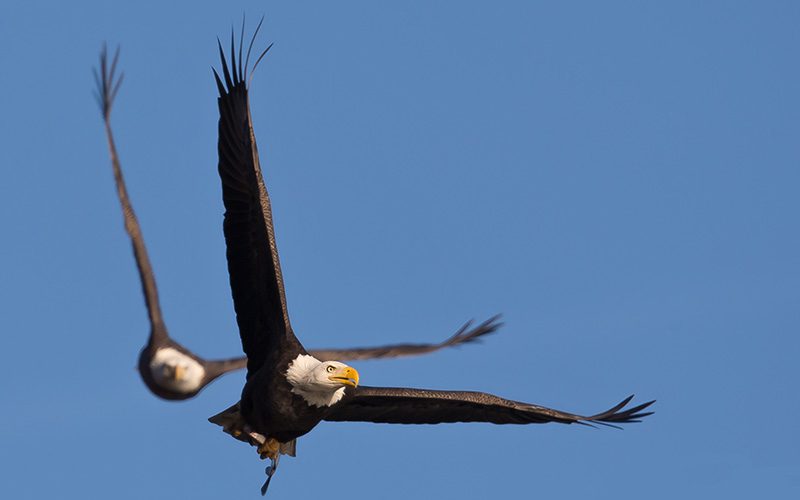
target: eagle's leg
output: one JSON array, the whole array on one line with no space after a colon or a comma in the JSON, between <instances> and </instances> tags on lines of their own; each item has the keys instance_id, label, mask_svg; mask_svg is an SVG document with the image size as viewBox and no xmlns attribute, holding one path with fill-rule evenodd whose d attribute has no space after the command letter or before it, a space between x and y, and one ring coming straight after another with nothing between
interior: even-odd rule
<instances>
[{"instance_id":1,"label":"eagle's leg","mask_svg":"<svg viewBox=\"0 0 800 500\"><path fill-rule=\"evenodd\" d=\"M267 438L258 446L257 450L260 455L261 459L269 458L275 462L280 453L280 447L281 443L273 438Z\"/></svg>"},{"instance_id":2,"label":"eagle's leg","mask_svg":"<svg viewBox=\"0 0 800 500\"><path fill-rule=\"evenodd\" d=\"M265 438L263 442L258 446L257 450L262 459L269 458L272 463L264 470L267 478L261 489L262 497L266 492L272 477L277 469L278 462L280 457L281 444L278 440L271 438Z\"/></svg>"},{"instance_id":3,"label":"eagle's leg","mask_svg":"<svg viewBox=\"0 0 800 500\"><path fill-rule=\"evenodd\" d=\"M280 457L280 453L276 453L274 457L270 457L271 461L270 466L266 467L265 472L267 478L265 482L262 486L260 491L262 496L264 496L270 483L272 477L277 470L278 462Z\"/></svg>"}]
</instances>

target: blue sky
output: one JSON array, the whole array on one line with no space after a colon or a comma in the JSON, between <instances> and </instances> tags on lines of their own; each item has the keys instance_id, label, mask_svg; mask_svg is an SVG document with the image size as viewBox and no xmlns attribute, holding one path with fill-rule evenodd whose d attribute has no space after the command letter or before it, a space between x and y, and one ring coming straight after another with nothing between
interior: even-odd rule
<instances>
[{"instance_id":1,"label":"blue sky","mask_svg":"<svg viewBox=\"0 0 800 500\"><path fill-rule=\"evenodd\" d=\"M794 2L368 2L25 2L10 0L0 6L2 141L0 308L0 388L4 412L0 433L0 495L4 498L257 498L264 466L253 450L221 433L205 419L237 399L244 374L230 374L187 403L168 403L150 396L133 369L149 325L115 193L90 72L103 41L121 44L125 81L112 117L121 158L157 275L166 320L173 336L207 358L240 353L225 264L220 188L216 168L216 39L247 16L267 15L259 46L276 43L252 81L252 109L265 177L271 191L292 323L307 348L440 340L466 320L504 313L505 328L481 344L417 359L356 363L365 384L480 390L583 414L603 410L629 394L657 400L656 415L623 431L558 426L323 424L298 442L298 458L283 461L268 494L273 498L423 498L550 497L571 498L792 497L800 493L800 401L797 396L800 268L800 135L799 6Z\"/></svg>"}]
</instances>

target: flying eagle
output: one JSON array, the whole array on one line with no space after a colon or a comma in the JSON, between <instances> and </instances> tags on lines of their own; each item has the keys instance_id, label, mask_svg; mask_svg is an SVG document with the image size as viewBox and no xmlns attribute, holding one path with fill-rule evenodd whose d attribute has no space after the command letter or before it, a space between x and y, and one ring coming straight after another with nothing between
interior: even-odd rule
<instances>
[{"instance_id":1,"label":"flying eagle","mask_svg":"<svg viewBox=\"0 0 800 500\"><path fill-rule=\"evenodd\" d=\"M193 397L207 385L225 373L246 367L247 357L221 360L206 360L196 355L170 337L162 316L154 274L150 263L139 223L129 199L110 124L110 115L113 102L122 81L122 74L116 77L119 48L109 65L107 50L103 48L100 58L100 74L96 73L97 95L103 118L117 192L123 213L125 228L131 240L151 326L149 339L139 355L138 370L143 380L152 393L166 400L185 400ZM310 353L319 360L348 360L386 358L425 354L445 348L476 341L481 337L494 332L502 325L497 315L475 326L469 321L443 342L432 344L398 344L379 347L315 350Z\"/></svg>"},{"instance_id":2,"label":"flying eagle","mask_svg":"<svg viewBox=\"0 0 800 500\"><path fill-rule=\"evenodd\" d=\"M243 59L243 36L239 41L238 57L232 33L229 66L222 45L218 42L223 77L213 70L219 93L219 170L225 213L223 225L232 294L243 349L247 357L247 378L239 402L209 419L237 438L256 445L261 456L271 460L262 494L266 491L281 454L294 455L296 439L310 431L322 421L352 421L405 424L434 424L450 422L486 422L498 424L525 424L549 422L610 425L634 422L652 413L645 411L654 401L625 409L632 396L606 411L588 416L569 413L537 405L509 400L486 393L360 386L358 371L342 362L321 360L305 349L294 334L289 318L273 225L271 205L262 175L249 106L248 79L271 46L258 56L250 71L250 55L260 22Z\"/></svg>"}]
</instances>

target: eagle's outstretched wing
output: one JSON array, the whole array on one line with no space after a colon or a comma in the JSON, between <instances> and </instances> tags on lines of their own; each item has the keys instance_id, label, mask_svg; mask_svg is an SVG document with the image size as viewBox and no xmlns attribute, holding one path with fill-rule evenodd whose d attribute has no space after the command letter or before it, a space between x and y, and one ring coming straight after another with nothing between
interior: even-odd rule
<instances>
[{"instance_id":1,"label":"eagle's outstretched wing","mask_svg":"<svg viewBox=\"0 0 800 500\"><path fill-rule=\"evenodd\" d=\"M474 327L471 320L466 323L454 334L443 342L430 344L396 344L365 348L309 350L309 354L322 361L341 361L374 359L421 355L437 351L446 348L477 341L483 336L493 333L503 325L499 320L500 316L496 315Z\"/></svg>"},{"instance_id":2,"label":"eagle's outstretched wing","mask_svg":"<svg viewBox=\"0 0 800 500\"><path fill-rule=\"evenodd\" d=\"M430 424L464 422L485 422L497 424L525 424L550 422L611 425L636 422L653 413L644 411L655 401L647 402L628 409L623 409L634 397L630 396L609 410L590 416L574 414L537 405L509 400L485 393L460 391L445 391L405 388L388 388L359 386L350 396L335 406L325 420L334 421L357 421L400 424Z\"/></svg>"}]
</instances>

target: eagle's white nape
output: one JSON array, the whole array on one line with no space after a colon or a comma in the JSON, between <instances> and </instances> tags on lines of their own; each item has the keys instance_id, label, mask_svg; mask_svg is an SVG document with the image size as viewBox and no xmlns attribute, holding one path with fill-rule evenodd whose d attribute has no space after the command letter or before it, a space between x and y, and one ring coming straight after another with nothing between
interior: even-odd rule
<instances>
[{"instance_id":1,"label":"eagle's white nape","mask_svg":"<svg viewBox=\"0 0 800 500\"><path fill-rule=\"evenodd\" d=\"M205 374L205 370L202 365L192 358L171 347L167 347L158 350L150 361L149 368L154 379L161 385L170 389L182 392L191 392L200 389Z\"/></svg>"},{"instance_id":2,"label":"eagle's white nape","mask_svg":"<svg viewBox=\"0 0 800 500\"><path fill-rule=\"evenodd\" d=\"M286 378L292 387L291 391L304 399L309 406L330 406L338 402L344 396L345 388L339 384L330 382L325 367L330 365L340 368L348 366L340 362L330 361L323 362L310 355L300 354L290 363L286 373Z\"/></svg>"}]
</instances>

